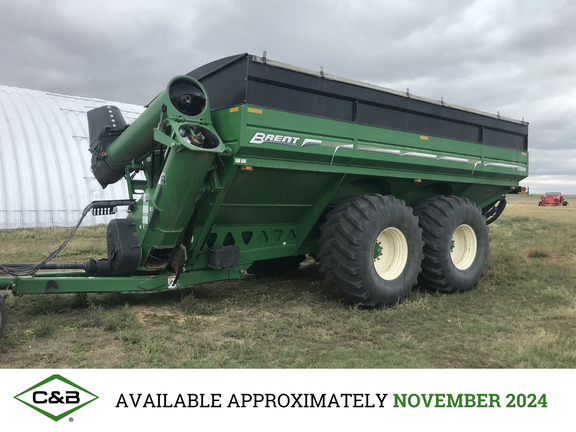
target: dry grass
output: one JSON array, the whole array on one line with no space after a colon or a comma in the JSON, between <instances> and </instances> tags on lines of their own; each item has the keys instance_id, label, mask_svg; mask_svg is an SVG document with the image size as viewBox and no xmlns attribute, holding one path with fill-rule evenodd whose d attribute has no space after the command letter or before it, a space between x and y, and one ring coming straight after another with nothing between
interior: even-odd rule
<instances>
[{"instance_id":1,"label":"dry grass","mask_svg":"<svg viewBox=\"0 0 576 432\"><path fill-rule=\"evenodd\" d=\"M382 311L366 310L342 304L322 281L314 264L285 278L251 278L205 284L178 292L140 296L106 294L13 297L8 299L9 325L0 345L1 367L20 368L174 368L287 368L571 368L576 366L576 236L576 205L562 208L537 207L537 197L512 197L504 215L490 227L491 253L486 274L476 290L465 294L449 296L415 290L403 304ZM9 245L0 253L0 263L32 253L39 241L50 243L51 235L40 233L0 233L3 244ZM69 260L92 244L98 250L102 235L97 229L82 232L77 251L70 253Z\"/></svg>"}]
</instances>

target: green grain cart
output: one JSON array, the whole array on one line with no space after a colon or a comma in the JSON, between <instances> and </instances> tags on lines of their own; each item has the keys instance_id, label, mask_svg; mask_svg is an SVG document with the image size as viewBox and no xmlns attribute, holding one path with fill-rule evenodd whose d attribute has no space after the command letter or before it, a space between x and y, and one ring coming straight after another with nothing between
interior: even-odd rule
<instances>
[{"instance_id":1,"label":"green grain cart","mask_svg":"<svg viewBox=\"0 0 576 432\"><path fill-rule=\"evenodd\" d=\"M488 255L488 224L500 215L505 205L505 194L519 192L519 181L528 175L527 123L435 101L272 61L264 57L242 54L218 60L172 80L132 125L126 125L118 108L106 106L88 112L92 172L103 188L125 177L128 188L126 200L93 202L84 210L104 215L119 206L127 206L128 218L112 220L107 227L108 259L90 259L83 264L48 263L59 250L37 265L1 264L6 276L0 278L0 288L15 295L55 293L116 292L156 292L218 280L240 278L249 273L267 275L296 268L306 255L316 258L327 284L348 301L376 308L391 305L403 299L417 283L426 288L448 293L473 289L484 272ZM3 298L0 302L2 328L7 318Z\"/></svg>"}]
</instances>

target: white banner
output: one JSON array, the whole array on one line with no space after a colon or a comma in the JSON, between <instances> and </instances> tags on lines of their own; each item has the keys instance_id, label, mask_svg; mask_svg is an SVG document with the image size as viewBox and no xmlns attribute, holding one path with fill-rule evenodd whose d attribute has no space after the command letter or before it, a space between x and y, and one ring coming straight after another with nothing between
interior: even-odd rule
<instances>
[{"instance_id":1,"label":"white banner","mask_svg":"<svg viewBox=\"0 0 576 432\"><path fill-rule=\"evenodd\" d=\"M493 430L551 431L572 429L574 405L571 394L576 380L576 371L570 370L249 370L74 370L5 370L0 370L0 409L2 430L152 431L171 430L250 431L288 430L305 431L313 430L344 431L389 429L439 431L480 431Z\"/></svg>"}]
</instances>

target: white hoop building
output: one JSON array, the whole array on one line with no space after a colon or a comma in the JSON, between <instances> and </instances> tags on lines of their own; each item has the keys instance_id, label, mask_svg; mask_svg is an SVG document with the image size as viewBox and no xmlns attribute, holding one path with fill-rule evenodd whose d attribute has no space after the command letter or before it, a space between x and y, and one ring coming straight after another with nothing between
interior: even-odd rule
<instances>
[{"instance_id":1,"label":"white hoop building","mask_svg":"<svg viewBox=\"0 0 576 432\"><path fill-rule=\"evenodd\" d=\"M54 226L72 226L76 224L85 206L95 200L120 199L127 198L127 187L123 180L103 190L90 171L89 134L86 114L89 110L105 105L115 105L120 109L127 123L132 123L145 108L140 106L88 98L62 95L40 91L0 86L0 229L9 229ZM111 217L87 215L82 225L102 224L109 221Z\"/></svg>"}]
</instances>

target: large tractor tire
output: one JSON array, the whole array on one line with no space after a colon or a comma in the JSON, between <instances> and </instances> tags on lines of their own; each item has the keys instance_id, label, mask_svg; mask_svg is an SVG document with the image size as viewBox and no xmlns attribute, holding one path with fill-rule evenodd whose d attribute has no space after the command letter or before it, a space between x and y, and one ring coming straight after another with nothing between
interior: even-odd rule
<instances>
[{"instance_id":1,"label":"large tractor tire","mask_svg":"<svg viewBox=\"0 0 576 432\"><path fill-rule=\"evenodd\" d=\"M430 290L446 293L454 293L467 291L473 289L483 275L487 262L489 251L489 238L486 220L477 206L468 199L454 196L438 196L431 199L427 198L416 205L414 209L414 214L419 217L420 225L423 230L424 248L424 259L422 263L422 271L419 277L420 285Z\"/></svg>"},{"instance_id":2,"label":"large tractor tire","mask_svg":"<svg viewBox=\"0 0 576 432\"><path fill-rule=\"evenodd\" d=\"M422 231L410 207L406 206L404 202L391 196L376 195L363 195L346 200L338 205L326 216L326 220L321 229L318 258L320 262L320 270L326 282L349 302L377 308L396 304L404 299L416 284L423 253Z\"/></svg>"},{"instance_id":3,"label":"large tractor tire","mask_svg":"<svg viewBox=\"0 0 576 432\"><path fill-rule=\"evenodd\" d=\"M482 209L482 212L486 222L486 225L489 225L497 220L501 215L505 209L507 204L506 198L502 197L497 201L486 207Z\"/></svg>"}]
</instances>

